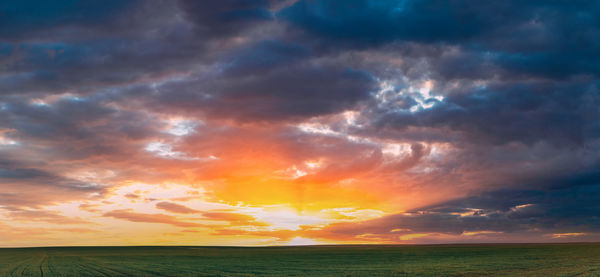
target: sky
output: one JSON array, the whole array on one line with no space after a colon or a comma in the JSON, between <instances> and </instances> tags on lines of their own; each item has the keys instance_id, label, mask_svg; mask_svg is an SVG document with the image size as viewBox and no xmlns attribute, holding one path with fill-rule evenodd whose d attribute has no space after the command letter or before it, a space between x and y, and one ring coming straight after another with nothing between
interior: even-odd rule
<instances>
[{"instance_id":1,"label":"sky","mask_svg":"<svg viewBox=\"0 0 600 277\"><path fill-rule=\"evenodd\" d=\"M78 0L36 1L1 1L0 6L0 247L64 245L282 245L315 244L396 244L600 241L600 1L560 1L274 0L166 1Z\"/></svg>"}]
</instances>

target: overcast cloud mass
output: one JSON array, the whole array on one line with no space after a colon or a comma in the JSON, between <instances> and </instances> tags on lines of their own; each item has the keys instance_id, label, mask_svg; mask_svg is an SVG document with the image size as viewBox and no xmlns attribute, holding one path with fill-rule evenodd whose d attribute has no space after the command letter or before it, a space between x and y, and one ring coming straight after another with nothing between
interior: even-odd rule
<instances>
[{"instance_id":1,"label":"overcast cloud mass","mask_svg":"<svg viewBox=\"0 0 600 277\"><path fill-rule=\"evenodd\" d=\"M0 7L0 246L182 244L241 245L266 245L296 243L407 243L600 241L600 1L477 1L349 0L95 1L52 1L3 1Z\"/></svg>"}]
</instances>

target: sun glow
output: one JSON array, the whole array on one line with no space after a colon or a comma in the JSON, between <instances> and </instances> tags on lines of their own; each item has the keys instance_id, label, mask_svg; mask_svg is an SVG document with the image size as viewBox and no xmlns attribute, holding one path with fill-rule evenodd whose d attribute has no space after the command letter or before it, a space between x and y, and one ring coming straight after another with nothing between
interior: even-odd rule
<instances>
[{"instance_id":1,"label":"sun glow","mask_svg":"<svg viewBox=\"0 0 600 277\"><path fill-rule=\"evenodd\" d=\"M285 244L293 246L308 245L315 245L320 244L316 241L308 238L299 237L295 237Z\"/></svg>"}]
</instances>

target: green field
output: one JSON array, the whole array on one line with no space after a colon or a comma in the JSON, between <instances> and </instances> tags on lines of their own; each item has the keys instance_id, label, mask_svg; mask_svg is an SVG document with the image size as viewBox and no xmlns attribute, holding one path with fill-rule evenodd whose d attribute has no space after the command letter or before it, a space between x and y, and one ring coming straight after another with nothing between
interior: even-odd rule
<instances>
[{"instance_id":1,"label":"green field","mask_svg":"<svg viewBox=\"0 0 600 277\"><path fill-rule=\"evenodd\" d=\"M42 248L0 249L0 276L207 276L600 276L600 244L504 244L500 245L432 245L410 246L315 246L293 247L88 247Z\"/></svg>"}]
</instances>

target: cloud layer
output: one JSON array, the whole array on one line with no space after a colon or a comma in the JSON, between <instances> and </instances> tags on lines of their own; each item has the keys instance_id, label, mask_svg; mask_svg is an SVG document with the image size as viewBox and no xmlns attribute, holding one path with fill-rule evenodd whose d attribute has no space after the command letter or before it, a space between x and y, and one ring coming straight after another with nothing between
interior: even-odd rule
<instances>
[{"instance_id":1,"label":"cloud layer","mask_svg":"<svg viewBox=\"0 0 600 277\"><path fill-rule=\"evenodd\" d=\"M77 235L84 244L125 244L128 240L135 244L279 244L300 236L324 243L383 242L556 241L598 239L600 140L600 43L600 4L593 2L504 1L496 3L464 1L261 1L60 1L47 4L30 1L1 4L0 41L0 218L9 236L0 239L0 245L42 245ZM145 236L135 237L134 230L147 230ZM57 224L43 230L39 224Z\"/></svg>"}]
</instances>

